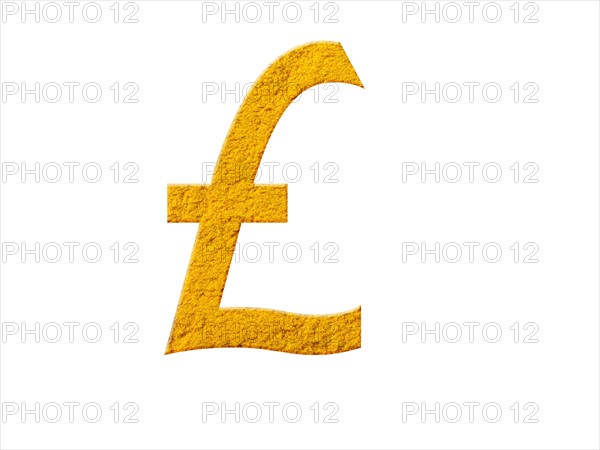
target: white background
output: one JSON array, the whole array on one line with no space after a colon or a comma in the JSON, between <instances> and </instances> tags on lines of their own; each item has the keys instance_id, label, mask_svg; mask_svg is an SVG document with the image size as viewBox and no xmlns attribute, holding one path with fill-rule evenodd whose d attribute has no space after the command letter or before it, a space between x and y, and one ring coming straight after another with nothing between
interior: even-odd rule
<instances>
[{"instance_id":1,"label":"white background","mask_svg":"<svg viewBox=\"0 0 600 450\"><path fill-rule=\"evenodd\" d=\"M101 421L89 424L77 409L74 423L4 415L0 435L1 448L171 448L599 448L598 232L599 12L598 2L538 2L537 23L513 22L512 2L500 2L503 18L491 24L477 8L472 24L466 16L456 24L412 15L403 23L402 2L338 2L337 23L314 23L313 2L301 3L303 17L295 24L283 19L279 8L272 24L265 18L255 24L202 16L201 1L138 1L137 23L114 23L110 2L101 2L103 18L88 24L77 9L74 22L40 23L10 15L1 25L1 79L3 83L97 82L104 88L101 101L49 102L11 96L1 106L1 154L3 163L96 162L105 170L99 183L61 179L57 184L11 176L1 187L2 242L99 242L105 252L99 263L59 261L55 264L10 256L2 266L2 323L96 322L105 332L96 345L81 339L81 326L73 344L65 338L55 344L5 335L1 355L1 400L33 408L35 403L96 402L104 409ZM203 83L249 84L279 55L303 43L319 40L340 41L366 89L341 84L332 104L306 94L286 111L270 141L262 161L299 164L303 170L301 181L289 184L289 223L243 225L238 242L300 242L305 253L297 265L283 261L232 264L221 305L262 307L313 314L341 312L362 305L362 349L330 356L305 356L250 349L214 349L163 355L198 225L166 223L166 184L202 183L202 162L214 162L239 104L231 94L222 103L217 94L202 102ZM402 262L402 243L498 242L505 252L497 264L488 263L476 252L476 262L420 262L419 255ZM402 343L402 323L498 322L504 334L497 344L485 342L479 326L474 343L422 342L417 335ZM430 175L424 184L415 176L402 183L402 162L500 164L504 173L499 183L486 182L477 171L475 182L435 183ZM202 403L298 402L304 414L298 423L288 423L277 409L273 424L264 417L257 423L212 416L202 422ZM464 97L457 103L414 96L402 102L402 83L471 82L500 84L504 94L497 103L485 102L479 89L472 104ZM504 414L496 424L484 420L479 406L472 424L466 416L456 423L416 415L402 421L402 403L499 403ZM309 247L313 242L339 244L338 264L315 263ZM114 423L110 406L117 402L139 404L138 423ZM113 263L110 244L136 242L138 264ZM513 263L512 243L537 243L539 264ZM513 343L511 324L537 323L539 344ZM110 325L138 323L137 344L113 343ZM138 164L137 184L113 183L113 162ZM337 163L339 183L313 183L313 163ZM113 82L138 84L136 104L113 103ZM338 423L314 423L310 405L336 402ZM538 164L537 183L514 183L509 165ZM513 83L539 85L538 103L513 102ZM537 403L536 423L514 422L511 404Z\"/></svg>"}]
</instances>

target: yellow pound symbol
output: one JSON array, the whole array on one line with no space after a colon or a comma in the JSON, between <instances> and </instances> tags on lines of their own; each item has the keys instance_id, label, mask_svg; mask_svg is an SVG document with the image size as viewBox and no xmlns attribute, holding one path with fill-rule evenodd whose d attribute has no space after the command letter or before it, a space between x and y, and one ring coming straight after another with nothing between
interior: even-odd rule
<instances>
[{"instance_id":1,"label":"yellow pound symbol","mask_svg":"<svg viewBox=\"0 0 600 450\"><path fill-rule=\"evenodd\" d=\"M239 109L223 145L211 183L207 185L168 185L168 222L188 222L200 223L166 351L166 354L196 349L232 347L243 347L312 355L337 353L361 348L361 307L346 312L328 315L307 315L257 308L219 308L240 228L242 223L287 223L287 185L255 185L254 181L269 138L282 115L291 102L304 91L318 84L332 82L346 83L363 87L341 44L333 42L317 42L303 45L281 56L259 77ZM240 178L232 177L233 173L241 173ZM264 95L265 89L270 89L270 95Z\"/></svg>"}]
</instances>

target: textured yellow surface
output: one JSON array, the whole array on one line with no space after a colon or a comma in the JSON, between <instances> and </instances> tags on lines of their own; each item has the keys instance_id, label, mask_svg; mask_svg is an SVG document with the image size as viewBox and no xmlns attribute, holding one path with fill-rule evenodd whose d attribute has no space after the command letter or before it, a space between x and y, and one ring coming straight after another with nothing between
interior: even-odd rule
<instances>
[{"instance_id":1,"label":"textured yellow surface","mask_svg":"<svg viewBox=\"0 0 600 450\"><path fill-rule=\"evenodd\" d=\"M304 91L318 84L332 82L347 83L363 87L340 43L332 42L314 42L299 47L279 57L259 78L240 107L227 135L210 185L168 185L168 222L196 222L200 223L166 351L170 353L203 348L244 347L313 355L336 353L361 348L361 307L347 312L329 315L304 315L259 308L219 308L241 224L245 222L287 222L287 185L255 185L254 181L267 143L277 123L290 103Z\"/></svg>"}]
</instances>

